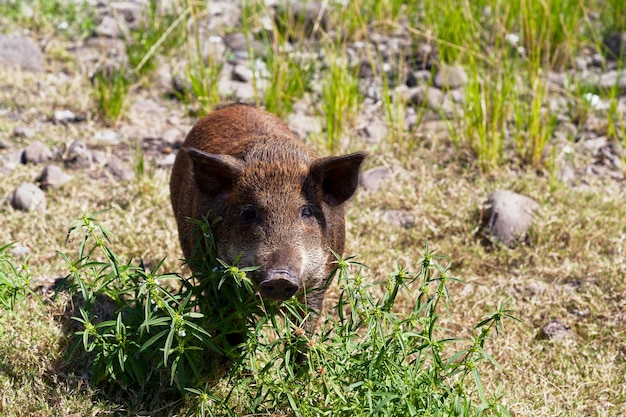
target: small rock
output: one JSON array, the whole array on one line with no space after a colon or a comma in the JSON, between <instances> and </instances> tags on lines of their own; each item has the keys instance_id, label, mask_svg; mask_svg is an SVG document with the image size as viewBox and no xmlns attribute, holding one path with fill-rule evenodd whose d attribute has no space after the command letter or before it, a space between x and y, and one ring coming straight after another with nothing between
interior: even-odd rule
<instances>
[{"instance_id":1,"label":"small rock","mask_svg":"<svg viewBox=\"0 0 626 417\"><path fill-rule=\"evenodd\" d=\"M103 145L117 145L121 142L120 134L114 130L110 129L105 129L99 131L95 133L93 138L96 143Z\"/></svg>"},{"instance_id":2,"label":"small rock","mask_svg":"<svg viewBox=\"0 0 626 417\"><path fill-rule=\"evenodd\" d=\"M515 246L518 241L527 239L526 233L532 222L533 214L538 207L537 202L530 198L520 194L506 190L497 190L490 194L485 205L485 214L482 220L483 226L496 241L500 241L505 245L511 248Z\"/></svg>"},{"instance_id":3,"label":"small rock","mask_svg":"<svg viewBox=\"0 0 626 417\"><path fill-rule=\"evenodd\" d=\"M360 179L360 183L363 189L368 191L373 192L377 190L384 185L391 175L391 169L387 167L383 166L378 166L363 172Z\"/></svg>"},{"instance_id":4,"label":"small rock","mask_svg":"<svg viewBox=\"0 0 626 417\"><path fill-rule=\"evenodd\" d=\"M41 49L33 40L21 36L17 36L0 34L0 64L3 66L15 67L32 72L44 72L44 61Z\"/></svg>"},{"instance_id":5,"label":"small rock","mask_svg":"<svg viewBox=\"0 0 626 417\"><path fill-rule=\"evenodd\" d=\"M69 181L73 178L72 176L63 172L59 166L53 165L47 165L43 170L39 177L35 180L40 183L40 187L45 190L49 187L56 188L65 183Z\"/></svg>"},{"instance_id":6,"label":"small rock","mask_svg":"<svg viewBox=\"0 0 626 417\"><path fill-rule=\"evenodd\" d=\"M241 82L248 82L252 79L254 75L252 70L248 66L241 64L236 64L233 68L231 75L233 80Z\"/></svg>"},{"instance_id":7,"label":"small rock","mask_svg":"<svg viewBox=\"0 0 626 417\"><path fill-rule=\"evenodd\" d=\"M134 179L134 172L130 169L125 166L122 161L114 157L109 160L105 166L107 170L111 175L119 180L125 181L129 181Z\"/></svg>"},{"instance_id":8,"label":"small rock","mask_svg":"<svg viewBox=\"0 0 626 417\"><path fill-rule=\"evenodd\" d=\"M54 113L54 121L58 123L68 123L72 122L76 120L76 116L75 115L72 111L68 110L56 110Z\"/></svg>"},{"instance_id":9,"label":"small rock","mask_svg":"<svg viewBox=\"0 0 626 417\"><path fill-rule=\"evenodd\" d=\"M122 16L124 21L131 29L138 29L141 21L142 13L142 6L139 2L131 1L116 1L114 2L108 2L108 6L113 10L116 16Z\"/></svg>"},{"instance_id":10,"label":"small rock","mask_svg":"<svg viewBox=\"0 0 626 417\"><path fill-rule=\"evenodd\" d=\"M7 173L15 169L17 166L22 164L24 159L24 150L19 150L0 156L0 172Z\"/></svg>"},{"instance_id":11,"label":"small rock","mask_svg":"<svg viewBox=\"0 0 626 417\"><path fill-rule=\"evenodd\" d=\"M14 128L13 132L13 136L16 137L22 138L31 139L34 137L34 131L31 129L25 126L18 126Z\"/></svg>"},{"instance_id":12,"label":"small rock","mask_svg":"<svg viewBox=\"0 0 626 417\"><path fill-rule=\"evenodd\" d=\"M23 159L24 163L40 163L45 162L50 160L54 157L53 153L47 145L40 141L34 141L24 149Z\"/></svg>"},{"instance_id":13,"label":"small rock","mask_svg":"<svg viewBox=\"0 0 626 417\"><path fill-rule=\"evenodd\" d=\"M14 192L11 200L11 204L14 209L24 211L38 210L42 211L46 211L46 200L45 193L38 187L34 184L30 183L22 183Z\"/></svg>"},{"instance_id":14,"label":"small rock","mask_svg":"<svg viewBox=\"0 0 626 417\"><path fill-rule=\"evenodd\" d=\"M171 128L164 131L161 136L162 140L167 144L171 145L175 145L180 143L183 141L184 137L183 133L178 129L176 128Z\"/></svg>"},{"instance_id":15,"label":"small rock","mask_svg":"<svg viewBox=\"0 0 626 417\"><path fill-rule=\"evenodd\" d=\"M434 80L434 85L441 89L456 89L465 86L468 82L468 77L466 72L462 66L442 64L436 74Z\"/></svg>"},{"instance_id":16,"label":"small rock","mask_svg":"<svg viewBox=\"0 0 626 417\"><path fill-rule=\"evenodd\" d=\"M13 143L1 138L0 139L0 149L9 149L13 147Z\"/></svg>"},{"instance_id":17,"label":"small rock","mask_svg":"<svg viewBox=\"0 0 626 417\"><path fill-rule=\"evenodd\" d=\"M551 321L541 329L540 338L552 340L557 339L563 339L571 334L571 327L567 324L560 320L556 319Z\"/></svg>"},{"instance_id":18,"label":"small rock","mask_svg":"<svg viewBox=\"0 0 626 417\"><path fill-rule=\"evenodd\" d=\"M176 153L170 153L165 156L166 157L161 158L156 161L156 165L159 167L164 168L173 166L174 162L176 158Z\"/></svg>"},{"instance_id":19,"label":"small rock","mask_svg":"<svg viewBox=\"0 0 626 417\"><path fill-rule=\"evenodd\" d=\"M225 44L237 55L241 58L244 54L247 59L248 51L248 45L247 40L245 34L239 32L235 32L226 36L224 40Z\"/></svg>"},{"instance_id":20,"label":"small rock","mask_svg":"<svg viewBox=\"0 0 626 417\"><path fill-rule=\"evenodd\" d=\"M381 143L386 138L388 134L388 130L387 126L384 121L378 118L374 118L367 125L364 130L368 137L368 142L373 143Z\"/></svg>"},{"instance_id":21,"label":"small rock","mask_svg":"<svg viewBox=\"0 0 626 417\"><path fill-rule=\"evenodd\" d=\"M66 166L74 168L91 168L93 162L93 158L92 154L87 147L85 143L79 140L76 140L70 144L65 162Z\"/></svg>"},{"instance_id":22,"label":"small rock","mask_svg":"<svg viewBox=\"0 0 626 417\"><path fill-rule=\"evenodd\" d=\"M251 83L240 82L231 80L226 80L222 79L220 82L218 87L220 96L224 96L231 97L236 101L247 102L253 101L255 96L255 91Z\"/></svg>"},{"instance_id":23,"label":"small rock","mask_svg":"<svg viewBox=\"0 0 626 417\"><path fill-rule=\"evenodd\" d=\"M119 25L117 21L113 17L109 16L104 16L102 20L96 29L97 35L103 37L114 38L118 37L119 29Z\"/></svg>"},{"instance_id":24,"label":"small rock","mask_svg":"<svg viewBox=\"0 0 626 417\"><path fill-rule=\"evenodd\" d=\"M292 131L294 131L298 137L305 138L311 135L315 135L321 133L321 128L320 121L318 117L309 115L304 113L300 111L295 111L289 115L287 120L288 124Z\"/></svg>"},{"instance_id":25,"label":"small rock","mask_svg":"<svg viewBox=\"0 0 626 417\"><path fill-rule=\"evenodd\" d=\"M241 17L241 9L239 5L231 0L227 1L212 0L209 7L207 7L208 16L205 18L209 32L214 33L224 32L226 28L230 28L233 26L233 22L238 22Z\"/></svg>"},{"instance_id":26,"label":"small rock","mask_svg":"<svg viewBox=\"0 0 626 417\"><path fill-rule=\"evenodd\" d=\"M411 101L418 106L425 106L436 112L442 111L444 105L445 95L441 90L428 86L419 86L410 90L409 95L410 93Z\"/></svg>"}]
</instances>

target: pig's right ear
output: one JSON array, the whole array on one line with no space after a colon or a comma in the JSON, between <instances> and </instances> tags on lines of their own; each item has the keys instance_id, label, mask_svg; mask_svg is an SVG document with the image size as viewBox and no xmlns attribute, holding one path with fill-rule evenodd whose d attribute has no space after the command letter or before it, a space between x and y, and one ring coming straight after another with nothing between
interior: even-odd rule
<instances>
[{"instance_id":1,"label":"pig's right ear","mask_svg":"<svg viewBox=\"0 0 626 417\"><path fill-rule=\"evenodd\" d=\"M186 148L186 152L192 160L192 170L195 182L200 191L207 195L221 198L225 198L231 190L233 185L242 173L244 166L241 160L229 155L219 154L212 154L201 151L195 148Z\"/></svg>"}]
</instances>

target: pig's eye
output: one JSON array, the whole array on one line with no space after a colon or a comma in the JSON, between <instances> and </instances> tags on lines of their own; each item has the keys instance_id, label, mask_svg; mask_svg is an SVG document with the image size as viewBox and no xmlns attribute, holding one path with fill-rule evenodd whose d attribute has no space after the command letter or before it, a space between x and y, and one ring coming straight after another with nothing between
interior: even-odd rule
<instances>
[{"instance_id":1,"label":"pig's eye","mask_svg":"<svg viewBox=\"0 0 626 417\"><path fill-rule=\"evenodd\" d=\"M241 218L244 222L251 223L257 220L257 211L254 207L250 206L245 206L247 207L243 207L240 214Z\"/></svg>"},{"instance_id":2,"label":"pig's eye","mask_svg":"<svg viewBox=\"0 0 626 417\"><path fill-rule=\"evenodd\" d=\"M313 213L312 209L308 206L303 206L301 209L301 217L304 218L309 218L313 217Z\"/></svg>"}]
</instances>

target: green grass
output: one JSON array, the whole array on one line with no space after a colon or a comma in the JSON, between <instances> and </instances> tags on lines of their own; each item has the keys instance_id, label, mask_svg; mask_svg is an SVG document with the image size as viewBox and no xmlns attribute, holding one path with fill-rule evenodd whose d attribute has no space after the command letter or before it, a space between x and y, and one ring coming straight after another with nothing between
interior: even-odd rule
<instances>
[{"instance_id":1,"label":"green grass","mask_svg":"<svg viewBox=\"0 0 626 417\"><path fill-rule=\"evenodd\" d=\"M98 224L94 215L84 214L69 227L68 239L78 246L76 255L61 254L68 272L65 284L73 301L68 307L72 319L77 323L75 335L67 334L69 353L67 369L79 371L85 362L89 362L91 384L104 387L110 396L128 386L139 392L171 391L168 396L187 395L186 406L199 415L236 415L283 411L305 416L331 413L335 415L509 415L498 391L491 393L485 389L479 369L494 361L485 348L502 330L503 320L511 319L510 310L500 305L476 324L470 338L457 337L439 325L440 320L453 305L448 283L459 281L451 275L450 267L439 264L442 258L426 245L422 257L415 262L416 273L400 267L383 282L385 290L379 298L373 294L374 283L365 282L367 267L349 258L338 258L337 264L340 293L337 302L314 335L306 334L299 323L306 308L293 300L282 305L262 304L246 274L251 268L239 268L221 263L213 255L197 261L202 278L198 286L174 274L160 273L161 262L150 269L120 259L112 248L111 233ZM198 244L215 251L210 224L198 222L204 241ZM398 312L395 305L401 293L411 294L415 302L409 311ZM231 332L246 336L241 345L231 346L226 338ZM231 359L232 365L226 366L215 354ZM296 359L306 346L306 356L303 362ZM178 290L167 283L173 280L179 282ZM12 299L2 294L1 302Z\"/></svg>"},{"instance_id":2,"label":"green grass","mask_svg":"<svg viewBox=\"0 0 626 417\"><path fill-rule=\"evenodd\" d=\"M356 73L359 68L351 69L345 55L329 50L327 57L328 68L324 73L322 88L320 110L326 142L326 149L332 153L340 144L342 135L350 126L355 121L361 99Z\"/></svg>"},{"instance_id":3,"label":"green grass","mask_svg":"<svg viewBox=\"0 0 626 417\"><path fill-rule=\"evenodd\" d=\"M128 94L131 88L133 77L127 73L125 69L114 68L98 70L92 78L93 93L97 108L104 122L109 125L114 125L123 114Z\"/></svg>"}]
</instances>

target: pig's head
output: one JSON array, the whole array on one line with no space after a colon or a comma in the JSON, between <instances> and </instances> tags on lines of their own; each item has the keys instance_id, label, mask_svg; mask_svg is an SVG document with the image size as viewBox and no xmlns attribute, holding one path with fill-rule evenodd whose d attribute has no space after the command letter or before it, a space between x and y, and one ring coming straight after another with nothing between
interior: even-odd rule
<instances>
[{"instance_id":1,"label":"pig's head","mask_svg":"<svg viewBox=\"0 0 626 417\"><path fill-rule=\"evenodd\" d=\"M272 146L267 142L248 151L240 158L222 154L211 154L192 148L186 150L192 161L192 169L195 183L200 195L196 209L195 218L208 214L211 218L222 217L214 231L218 257L230 263L239 256L238 266L261 266L252 274L262 297L281 301L322 287L332 268L330 264L333 258L330 249L342 254L345 234L343 203L352 196L357 187L360 167L365 155L361 153L315 159L301 147L280 141Z\"/></svg>"}]
</instances>

